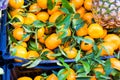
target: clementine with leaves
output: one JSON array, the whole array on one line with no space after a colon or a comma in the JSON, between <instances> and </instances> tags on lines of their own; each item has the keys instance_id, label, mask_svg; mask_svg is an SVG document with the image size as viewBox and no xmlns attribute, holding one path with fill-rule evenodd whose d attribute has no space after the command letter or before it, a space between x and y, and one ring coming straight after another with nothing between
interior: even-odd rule
<instances>
[{"instance_id":1,"label":"clementine with leaves","mask_svg":"<svg viewBox=\"0 0 120 80\"><path fill-rule=\"evenodd\" d=\"M24 22L24 18L20 15L17 15L13 16L13 19L17 18L19 21L17 22L13 22L12 25L14 28L18 28L21 27Z\"/></svg>"},{"instance_id":2,"label":"clementine with leaves","mask_svg":"<svg viewBox=\"0 0 120 80\"><path fill-rule=\"evenodd\" d=\"M43 11L39 12L37 15L37 19L43 22L46 22L48 20L49 16L49 14L47 12Z\"/></svg>"},{"instance_id":3,"label":"clementine with leaves","mask_svg":"<svg viewBox=\"0 0 120 80\"><path fill-rule=\"evenodd\" d=\"M25 17L24 18L24 24L28 24L29 25L33 23L33 22L37 20L37 18L35 14L31 13L26 13Z\"/></svg>"},{"instance_id":4,"label":"clementine with leaves","mask_svg":"<svg viewBox=\"0 0 120 80\"><path fill-rule=\"evenodd\" d=\"M34 58L38 58L40 56L38 52L33 50L29 50L28 53L27 59Z\"/></svg>"},{"instance_id":5,"label":"clementine with leaves","mask_svg":"<svg viewBox=\"0 0 120 80\"><path fill-rule=\"evenodd\" d=\"M25 10L20 8L18 9L11 10L9 11L11 16L12 17L16 15L22 15L22 14L24 11Z\"/></svg>"},{"instance_id":6,"label":"clementine with leaves","mask_svg":"<svg viewBox=\"0 0 120 80\"><path fill-rule=\"evenodd\" d=\"M115 44L114 48L115 50L118 49L118 48L120 44L120 37L118 35L114 34L109 34L105 36L104 39L105 42L110 42Z\"/></svg>"},{"instance_id":7,"label":"clementine with leaves","mask_svg":"<svg viewBox=\"0 0 120 80\"><path fill-rule=\"evenodd\" d=\"M85 0L70 0L71 3L74 4L75 8L77 9L81 7L83 5L84 1Z\"/></svg>"},{"instance_id":8,"label":"clementine with leaves","mask_svg":"<svg viewBox=\"0 0 120 80\"><path fill-rule=\"evenodd\" d=\"M32 78L25 76L24 77L20 77L16 80L32 80Z\"/></svg>"},{"instance_id":9,"label":"clementine with leaves","mask_svg":"<svg viewBox=\"0 0 120 80\"><path fill-rule=\"evenodd\" d=\"M93 38L100 38L104 33L103 27L100 25L96 23L92 23L94 24L90 24L90 26L88 28L88 32L89 36L91 36Z\"/></svg>"},{"instance_id":10,"label":"clementine with leaves","mask_svg":"<svg viewBox=\"0 0 120 80\"><path fill-rule=\"evenodd\" d=\"M54 33L52 34L46 38L45 43L45 44L47 48L52 50L56 48L61 44L62 40L60 39L59 38L58 34Z\"/></svg>"},{"instance_id":11,"label":"clementine with leaves","mask_svg":"<svg viewBox=\"0 0 120 80\"><path fill-rule=\"evenodd\" d=\"M114 44L109 42L105 42L98 45L99 50L102 50L101 54L99 55L104 56L113 55L114 51L114 47L112 45Z\"/></svg>"},{"instance_id":12,"label":"clementine with leaves","mask_svg":"<svg viewBox=\"0 0 120 80\"><path fill-rule=\"evenodd\" d=\"M58 77L54 74L50 74L47 78L46 80L58 80Z\"/></svg>"},{"instance_id":13,"label":"clementine with leaves","mask_svg":"<svg viewBox=\"0 0 120 80\"><path fill-rule=\"evenodd\" d=\"M89 79L92 80L97 80L95 76L93 76Z\"/></svg>"},{"instance_id":14,"label":"clementine with leaves","mask_svg":"<svg viewBox=\"0 0 120 80\"><path fill-rule=\"evenodd\" d=\"M105 74L105 72L102 65L99 64L95 69L94 67L94 71L101 72L103 74Z\"/></svg>"},{"instance_id":15,"label":"clementine with leaves","mask_svg":"<svg viewBox=\"0 0 120 80\"><path fill-rule=\"evenodd\" d=\"M81 18L83 17L86 12L85 8L84 7L80 7L79 10L78 8L76 12L79 13Z\"/></svg>"},{"instance_id":16,"label":"clementine with leaves","mask_svg":"<svg viewBox=\"0 0 120 80\"><path fill-rule=\"evenodd\" d=\"M43 44L45 43L45 41L46 35L43 36L38 39L38 41Z\"/></svg>"},{"instance_id":17,"label":"clementine with leaves","mask_svg":"<svg viewBox=\"0 0 120 80\"><path fill-rule=\"evenodd\" d=\"M92 7L92 0L85 0L84 3L84 8L89 11L91 11Z\"/></svg>"},{"instance_id":18,"label":"clementine with leaves","mask_svg":"<svg viewBox=\"0 0 120 80\"><path fill-rule=\"evenodd\" d=\"M30 36L28 36L24 37L25 33L26 34L23 28L15 28L13 31L13 36L16 40L20 40L27 41L30 39Z\"/></svg>"},{"instance_id":19,"label":"clementine with leaves","mask_svg":"<svg viewBox=\"0 0 120 80\"><path fill-rule=\"evenodd\" d=\"M46 57L50 60L55 60L55 57L53 56L51 56L55 53L49 49L46 48L42 50L42 53L47 52Z\"/></svg>"},{"instance_id":20,"label":"clementine with leaves","mask_svg":"<svg viewBox=\"0 0 120 80\"><path fill-rule=\"evenodd\" d=\"M37 33L37 37L38 39L42 37L43 35L44 37L45 29L43 26L42 28L38 29Z\"/></svg>"},{"instance_id":21,"label":"clementine with leaves","mask_svg":"<svg viewBox=\"0 0 120 80\"><path fill-rule=\"evenodd\" d=\"M56 12L59 11L60 6L57 5L55 6L54 7L51 11L50 9L47 10L49 15L51 15Z\"/></svg>"},{"instance_id":22,"label":"clementine with leaves","mask_svg":"<svg viewBox=\"0 0 120 80\"><path fill-rule=\"evenodd\" d=\"M18 42L18 44L26 48L27 48L27 43L23 41L24 42Z\"/></svg>"},{"instance_id":23,"label":"clementine with leaves","mask_svg":"<svg viewBox=\"0 0 120 80\"><path fill-rule=\"evenodd\" d=\"M120 71L120 60L116 58L110 58L110 60L112 68L114 68Z\"/></svg>"},{"instance_id":24,"label":"clementine with leaves","mask_svg":"<svg viewBox=\"0 0 120 80\"><path fill-rule=\"evenodd\" d=\"M40 80L44 78L41 76L37 76L33 79L36 80Z\"/></svg>"},{"instance_id":25,"label":"clementine with leaves","mask_svg":"<svg viewBox=\"0 0 120 80\"><path fill-rule=\"evenodd\" d=\"M54 23L55 23L56 19L61 15L64 14L60 11L58 11L54 13L49 17L49 22Z\"/></svg>"},{"instance_id":26,"label":"clementine with leaves","mask_svg":"<svg viewBox=\"0 0 120 80\"><path fill-rule=\"evenodd\" d=\"M104 38L107 34L107 30L106 29L102 30L104 31L102 36L99 38Z\"/></svg>"},{"instance_id":27,"label":"clementine with leaves","mask_svg":"<svg viewBox=\"0 0 120 80\"><path fill-rule=\"evenodd\" d=\"M67 58L72 59L76 57L77 55L77 49L73 47L67 46L69 47L67 47L63 49L65 52L67 56Z\"/></svg>"},{"instance_id":28,"label":"clementine with leaves","mask_svg":"<svg viewBox=\"0 0 120 80\"><path fill-rule=\"evenodd\" d=\"M29 10L29 12L31 12L35 14L39 13L39 12L41 9L37 3L32 3L34 4L30 5Z\"/></svg>"},{"instance_id":29,"label":"clementine with leaves","mask_svg":"<svg viewBox=\"0 0 120 80\"><path fill-rule=\"evenodd\" d=\"M92 23L93 15L91 12L88 12L84 14L83 19L84 20L89 24L91 24Z\"/></svg>"},{"instance_id":30,"label":"clementine with leaves","mask_svg":"<svg viewBox=\"0 0 120 80\"><path fill-rule=\"evenodd\" d=\"M67 80L76 80L76 73L75 72L71 67L70 70L65 72L66 73L68 73Z\"/></svg>"},{"instance_id":31,"label":"clementine with leaves","mask_svg":"<svg viewBox=\"0 0 120 80\"><path fill-rule=\"evenodd\" d=\"M40 8L45 9L47 8L47 0L37 0L37 2Z\"/></svg>"},{"instance_id":32,"label":"clementine with leaves","mask_svg":"<svg viewBox=\"0 0 120 80\"><path fill-rule=\"evenodd\" d=\"M24 0L9 0L9 2L8 2L10 7L14 8L15 9L22 8L22 7L24 4Z\"/></svg>"},{"instance_id":33,"label":"clementine with leaves","mask_svg":"<svg viewBox=\"0 0 120 80\"><path fill-rule=\"evenodd\" d=\"M13 47L13 48L15 51L15 56L22 58L27 59L28 54L26 48L22 46L18 46L20 45ZM17 60L18 60L18 59L17 58Z\"/></svg>"},{"instance_id":34,"label":"clementine with leaves","mask_svg":"<svg viewBox=\"0 0 120 80\"><path fill-rule=\"evenodd\" d=\"M84 36L88 34L88 25L85 23L83 27L82 27L78 30L76 31L76 35L79 36Z\"/></svg>"},{"instance_id":35,"label":"clementine with leaves","mask_svg":"<svg viewBox=\"0 0 120 80\"><path fill-rule=\"evenodd\" d=\"M94 44L94 39L89 36L85 36L84 39L86 39L90 40L91 43L88 43L84 41L81 42L80 48L85 51L87 51L91 50Z\"/></svg>"}]
</instances>

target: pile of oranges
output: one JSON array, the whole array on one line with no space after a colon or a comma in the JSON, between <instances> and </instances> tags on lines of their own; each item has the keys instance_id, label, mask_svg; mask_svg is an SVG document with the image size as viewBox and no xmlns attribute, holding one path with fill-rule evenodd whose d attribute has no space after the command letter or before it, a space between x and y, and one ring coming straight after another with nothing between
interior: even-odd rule
<instances>
[{"instance_id":1,"label":"pile of oranges","mask_svg":"<svg viewBox=\"0 0 120 80\"><path fill-rule=\"evenodd\" d=\"M91 12L92 6L92 0L35 0L27 1L27 5L24 0L9 0L9 8L8 8L10 23L9 37L10 49L11 55L26 59L33 60L38 59L38 58L42 60L53 60L61 58L61 57L65 59L75 59L77 64L85 64L85 65L83 65L84 70L86 68L86 64L91 66L89 67L92 68L91 64L92 60L98 66L93 69L89 70L95 70L98 72L102 73L102 76L106 74L104 63L108 60L100 60L99 58L102 56L111 56L115 55L116 58L111 58L109 59L111 66L108 67L112 68L111 67L119 72L120 70L120 59L119 55L120 45L120 37L119 33L114 33L114 28L112 33L111 30L106 29L97 23L94 22L92 11ZM95 78L95 73L87 73L86 75L90 75L92 74L94 76L92 80L96 80ZM56 78L57 79L49 79L50 75L47 80L58 80L56 76ZM76 80L76 76L75 79L69 78L66 79L68 80ZM16 59L17 62L23 62L20 60ZM53 73L52 76L55 76ZM21 80L23 79L19 79L17 80ZM105 75L108 76L110 75ZM107 77L102 77L105 78ZM27 79L30 80L32 79ZM33 79L36 80L38 79Z\"/></svg>"}]
</instances>

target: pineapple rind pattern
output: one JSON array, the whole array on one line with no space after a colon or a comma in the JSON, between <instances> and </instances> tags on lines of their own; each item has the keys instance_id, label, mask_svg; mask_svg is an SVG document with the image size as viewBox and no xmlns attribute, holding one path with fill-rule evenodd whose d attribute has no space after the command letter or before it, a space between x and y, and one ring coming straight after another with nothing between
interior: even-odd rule
<instances>
[{"instance_id":1,"label":"pineapple rind pattern","mask_svg":"<svg viewBox=\"0 0 120 80\"><path fill-rule=\"evenodd\" d=\"M103 27L108 28L113 28L120 27L120 0L93 0L93 6L92 10L95 21L103 26Z\"/></svg>"}]
</instances>

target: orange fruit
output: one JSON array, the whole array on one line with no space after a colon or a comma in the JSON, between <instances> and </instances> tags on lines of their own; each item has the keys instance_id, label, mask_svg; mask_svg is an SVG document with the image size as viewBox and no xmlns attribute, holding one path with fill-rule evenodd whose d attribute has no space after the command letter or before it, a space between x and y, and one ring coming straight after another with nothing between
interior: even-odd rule
<instances>
[{"instance_id":1,"label":"orange fruit","mask_svg":"<svg viewBox=\"0 0 120 80\"><path fill-rule=\"evenodd\" d=\"M114 68L120 71L120 60L119 60L116 58L110 58L110 60L112 68Z\"/></svg>"},{"instance_id":2,"label":"orange fruit","mask_svg":"<svg viewBox=\"0 0 120 80\"><path fill-rule=\"evenodd\" d=\"M58 39L59 36L55 33L52 34L46 38L45 43L45 44L47 48L52 50L58 47L61 43L62 42L61 39Z\"/></svg>"},{"instance_id":3,"label":"orange fruit","mask_svg":"<svg viewBox=\"0 0 120 80\"><path fill-rule=\"evenodd\" d=\"M100 50L102 47L102 51L100 55L102 56L113 55L114 51L114 46L113 48L112 43L108 42L106 42L99 44L98 47Z\"/></svg>"},{"instance_id":4,"label":"orange fruit","mask_svg":"<svg viewBox=\"0 0 120 80\"><path fill-rule=\"evenodd\" d=\"M23 47L27 48L27 43L23 41L21 43L21 41L17 43L12 43L12 47L15 47L17 45L23 46Z\"/></svg>"},{"instance_id":5,"label":"orange fruit","mask_svg":"<svg viewBox=\"0 0 120 80\"><path fill-rule=\"evenodd\" d=\"M107 34L107 30L106 29L102 30L104 31L102 36L99 38L104 38Z\"/></svg>"},{"instance_id":6,"label":"orange fruit","mask_svg":"<svg viewBox=\"0 0 120 80\"><path fill-rule=\"evenodd\" d=\"M28 25L33 23L33 22L37 20L37 18L35 14L31 13L26 13L26 16L24 18L24 24L28 24Z\"/></svg>"},{"instance_id":7,"label":"orange fruit","mask_svg":"<svg viewBox=\"0 0 120 80\"><path fill-rule=\"evenodd\" d=\"M62 12L58 11L54 13L49 17L49 22L54 23L55 23L56 19L61 15L64 14Z\"/></svg>"},{"instance_id":8,"label":"orange fruit","mask_svg":"<svg viewBox=\"0 0 120 80\"><path fill-rule=\"evenodd\" d=\"M91 49L87 51L86 54L88 54L92 53L93 49Z\"/></svg>"},{"instance_id":9,"label":"orange fruit","mask_svg":"<svg viewBox=\"0 0 120 80\"><path fill-rule=\"evenodd\" d=\"M42 28L38 29L37 33L37 37L38 39L42 37L43 35L44 37L45 30L43 26Z\"/></svg>"},{"instance_id":10,"label":"orange fruit","mask_svg":"<svg viewBox=\"0 0 120 80\"><path fill-rule=\"evenodd\" d=\"M12 25L14 28L18 28L21 27L24 22L24 18L20 15L17 15L13 16L13 19L16 18L20 21L18 22L13 22Z\"/></svg>"},{"instance_id":11,"label":"orange fruit","mask_svg":"<svg viewBox=\"0 0 120 80\"><path fill-rule=\"evenodd\" d=\"M85 0L70 0L71 3L74 4L75 8L77 9L81 7L83 5L84 1Z\"/></svg>"},{"instance_id":12,"label":"orange fruit","mask_svg":"<svg viewBox=\"0 0 120 80\"><path fill-rule=\"evenodd\" d=\"M46 55L46 57L50 60L55 60L55 57L51 55L55 53L54 52L46 48L47 49L43 49L42 52L43 53L44 52L48 52Z\"/></svg>"},{"instance_id":13,"label":"orange fruit","mask_svg":"<svg viewBox=\"0 0 120 80\"><path fill-rule=\"evenodd\" d=\"M67 58L72 59L76 57L77 55L77 49L73 47L74 48L72 48L68 46L69 47L67 47L63 49L65 52L67 56Z\"/></svg>"},{"instance_id":14,"label":"orange fruit","mask_svg":"<svg viewBox=\"0 0 120 80\"><path fill-rule=\"evenodd\" d=\"M84 3L84 8L88 10L89 12L92 8L92 0L85 0Z\"/></svg>"},{"instance_id":15,"label":"orange fruit","mask_svg":"<svg viewBox=\"0 0 120 80\"><path fill-rule=\"evenodd\" d=\"M24 4L24 0L9 0L9 6L16 9L21 8Z\"/></svg>"},{"instance_id":16,"label":"orange fruit","mask_svg":"<svg viewBox=\"0 0 120 80\"><path fill-rule=\"evenodd\" d=\"M78 8L76 12L79 13L81 18L83 17L86 12L85 8L84 7L80 7L79 10Z\"/></svg>"},{"instance_id":17,"label":"orange fruit","mask_svg":"<svg viewBox=\"0 0 120 80\"><path fill-rule=\"evenodd\" d=\"M56 0L58 1L54 0L52 0L52 3L54 3L54 1L56 1L56 6L57 5L61 5L62 1L60 0Z\"/></svg>"},{"instance_id":18,"label":"orange fruit","mask_svg":"<svg viewBox=\"0 0 120 80\"><path fill-rule=\"evenodd\" d=\"M101 74L105 74L105 72L102 65L99 64L95 69L94 67L94 71L97 71L103 73Z\"/></svg>"},{"instance_id":19,"label":"orange fruit","mask_svg":"<svg viewBox=\"0 0 120 80\"><path fill-rule=\"evenodd\" d=\"M67 36L71 36L71 31L69 27L67 30Z\"/></svg>"},{"instance_id":20,"label":"orange fruit","mask_svg":"<svg viewBox=\"0 0 120 80\"><path fill-rule=\"evenodd\" d=\"M40 80L44 78L41 76L37 76L33 79L36 80Z\"/></svg>"},{"instance_id":21,"label":"orange fruit","mask_svg":"<svg viewBox=\"0 0 120 80\"><path fill-rule=\"evenodd\" d=\"M29 50L28 53L27 59L34 58L38 58L40 56L38 52L33 50Z\"/></svg>"},{"instance_id":22,"label":"orange fruit","mask_svg":"<svg viewBox=\"0 0 120 80\"><path fill-rule=\"evenodd\" d=\"M47 12L43 11L41 13L40 11L37 15L37 19L43 22L46 22L48 20L49 16L49 14Z\"/></svg>"},{"instance_id":23,"label":"orange fruit","mask_svg":"<svg viewBox=\"0 0 120 80\"><path fill-rule=\"evenodd\" d=\"M37 3L33 3L31 6L30 4L29 11L35 14L37 14L41 9Z\"/></svg>"},{"instance_id":24,"label":"orange fruit","mask_svg":"<svg viewBox=\"0 0 120 80\"><path fill-rule=\"evenodd\" d=\"M91 12L88 12L84 14L83 19L84 20L89 24L91 24L92 23L93 15Z\"/></svg>"},{"instance_id":25,"label":"orange fruit","mask_svg":"<svg viewBox=\"0 0 120 80\"><path fill-rule=\"evenodd\" d=\"M21 9L17 9L11 10L9 11L11 16L13 17L13 16L17 15L21 15L22 13L23 11L24 13L24 10L20 8Z\"/></svg>"},{"instance_id":26,"label":"orange fruit","mask_svg":"<svg viewBox=\"0 0 120 80\"><path fill-rule=\"evenodd\" d=\"M19 42L17 43L24 47L27 48L27 43L23 41L24 42Z\"/></svg>"},{"instance_id":27,"label":"orange fruit","mask_svg":"<svg viewBox=\"0 0 120 80\"><path fill-rule=\"evenodd\" d=\"M38 39L39 42L44 44L45 42L46 35L43 36Z\"/></svg>"},{"instance_id":28,"label":"orange fruit","mask_svg":"<svg viewBox=\"0 0 120 80\"><path fill-rule=\"evenodd\" d=\"M54 74L52 74L48 76L46 80L58 80L58 77Z\"/></svg>"},{"instance_id":29,"label":"orange fruit","mask_svg":"<svg viewBox=\"0 0 120 80\"><path fill-rule=\"evenodd\" d=\"M68 73L67 80L76 80L76 74L74 70L72 69L69 70L71 71L67 71L64 73Z\"/></svg>"},{"instance_id":30,"label":"orange fruit","mask_svg":"<svg viewBox=\"0 0 120 80\"><path fill-rule=\"evenodd\" d=\"M48 9L48 14L51 15L56 12L59 11L60 6L56 5L57 6L53 6L55 7L51 10Z\"/></svg>"},{"instance_id":31,"label":"orange fruit","mask_svg":"<svg viewBox=\"0 0 120 80\"><path fill-rule=\"evenodd\" d=\"M29 36L23 39L23 38L23 36L27 33L25 33L23 28L15 28L13 31L13 37L17 40L22 40L22 38L24 42L25 41L28 41L30 38L30 36Z\"/></svg>"},{"instance_id":32,"label":"orange fruit","mask_svg":"<svg viewBox=\"0 0 120 80\"><path fill-rule=\"evenodd\" d=\"M24 76L25 77L20 77L16 80L32 80L32 78Z\"/></svg>"},{"instance_id":33,"label":"orange fruit","mask_svg":"<svg viewBox=\"0 0 120 80\"><path fill-rule=\"evenodd\" d=\"M27 59L28 54L26 48L22 46L19 45L12 48L16 50L15 55L16 56L22 58Z\"/></svg>"},{"instance_id":34,"label":"orange fruit","mask_svg":"<svg viewBox=\"0 0 120 80\"><path fill-rule=\"evenodd\" d=\"M106 42L110 42L115 44L114 48L115 47L114 49L116 49L114 50L118 49L118 48L120 44L120 37L118 35L114 34L109 34L105 36L104 41Z\"/></svg>"},{"instance_id":35,"label":"orange fruit","mask_svg":"<svg viewBox=\"0 0 120 80\"><path fill-rule=\"evenodd\" d=\"M92 23L94 24L90 24L90 26L88 28L88 34L93 38L99 38L103 35L104 31L102 26L96 23Z\"/></svg>"},{"instance_id":36,"label":"orange fruit","mask_svg":"<svg viewBox=\"0 0 120 80\"><path fill-rule=\"evenodd\" d=\"M88 34L88 27L87 29L88 25L85 23L83 27L82 27L78 30L76 31L76 35L79 36L84 36Z\"/></svg>"},{"instance_id":37,"label":"orange fruit","mask_svg":"<svg viewBox=\"0 0 120 80\"><path fill-rule=\"evenodd\" d=\"M26 42L22 42L21 45L26 48L27 48L27 43Z\"/></svg>"},{"instance_id":38,"label":"orange fruit","mask_svg":"<svg viewBox=\"0 0 120 80\"><path fill-rule=\"evenodd\" d=\"M120 44L119 46L119 51L120 49Z\"/></svg>"},{"instance_id":39,"label":"orange fruit","mask_svg":"<svg viewBox=\"0 0 120 80\"><path fill-rule=\"evenodd\" d=\"M67 30L66 28L66 33L67 31L66 36L71 36L71 31L69 27ZM59 32L58 33L60 37L63 33L63 31Z\"/></svg>"},{"instance_id":40,"label":"orange fruit","mask_svg":"<svg viewBox=\"0 0 120 80\"><path fill-rule=\"evenodd\" d=\"M47 8L47 0L37 0L37 2L40 8L45 9Z\"/></svg>"},{"instance_id":41,"label":"orange fruit","mask_svg":"<svg viewBox=\"0 0 120 80\"><path fill-rule=\"evenodd\" d=\"M92 80L97 80L95 76L93 76L89 79Z\"/></svg>"},{"instance_id":42,"label":"orange fruit","mask_svg":"<svg viewBox=\"0 0 120 80\"><path fill-rule=\"evenodd\" d=\"M84 39L88 39L92 41L92 43L87 43L83 41L81 43L80 48L85 51L87 51L91 49L92 49L92 48L94 44L94 39L89 36L85 36Z\"/></svg>"}]
</instances>

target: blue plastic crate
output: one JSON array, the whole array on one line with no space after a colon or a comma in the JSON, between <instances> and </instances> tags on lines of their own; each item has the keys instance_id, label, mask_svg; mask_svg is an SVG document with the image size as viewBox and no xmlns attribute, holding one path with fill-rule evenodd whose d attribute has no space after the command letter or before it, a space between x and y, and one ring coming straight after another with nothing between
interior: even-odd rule
<instances>
[{"instance_id":1,"label":"blue plastic crate","mask_svg":"<svg viewBox=\"0 0 120 80\"><path fill-rule=\"evenodd\" d=\"M2 10L2 16L0 30L0 50L3 56L5 54L3 53L7 53L6 52L7 38L6 27L5 25L7 21L7 13L5 9L3 12Z\"/></svg>"},{"instance_id":2,"label":"blue plastic crate","mask_svg":"<svg viewBox=\"0 0 120 80\"><path fill-rule=\"evenodd\" d=\"M1 41L0 51L2 52L2 56L4 60L9 60L14 59L19 57L11 56L10 55L10 54L7 49L7 30L6 32L7 28L6 25L5 25L7 21L7 11L5 10L1 13L3 13L2 20L1 32L0 36L1 34L0 43ZM39 63L41 64L47 64L56 63L59 61L57 60L44 60ZM76 62L72 59L68 59L64 61L67 62L69 63L70 62ZM20 64L22 63L17 63ZM20 59L21 59L21 58L20 57ZM23 60L24 60L24 59L23 58Z\"/></svg>"},{"instance_id":3,"label":"blue plastic crate","mask_svg":"<svg viewBox=\"0 0 120 80\"><path fill-rule=\"evenodd\" d=\"M7 30L6 32L7 28L6 25L5 25L7 21L7 11L5 10L1 13L3 13L2 20L2 24L0 30L1 28L1 32L0 37L1 35L0 41L1 43L0 50L2 53L3 58L7 60L10 59L18 58L14 56L10 56L9 52L7 50ZM56 60L44 60L40 63L43 64L51 63L55 63L58 61ZM101 57L101 59L111 58L115 56L104 56L106 57ZM65 62L76 62L72 59L67 59L69 60L65 60Z\"/></svg>"},{"instance_id":4,"label":"blue plastic crate","mask_svg":"<svg viewBox=\"0 0 120 80\"><path fill-rule=\"evenodd\" d=\"M1 13L3 13L2 20L2 26L0 26L1 28L0 27L1 33L0 32L1 39L0 37L0 42L1 46L0 44L0 50L2 54L3 59L6 60L12 60L16 58L17 58L19 57L11 56L10 55L10 54L7 49L7 30L6 32L7 28L6 25L5 25L7 21L7 11L5 10ZM58 60L45 60L41 61L39 66L38 67L42 64L54 64L58 62ZM73 59L66 59L65 62L69 63L74 62L76 61ZM113 58L115 56L103 56L105 57L101 57L101 59ZM16 64L20 66L24 63L17 63L16 62L15 66ZM25 60L24 58L23 60ZM21 58L20 57L20 59L21 59ZM26 61L27 61L27 60L26 59ZM42 66L41 67L42 69ZM54 68L55 68L55 67L54 66Z\"/></svg>"}]
</instances>

